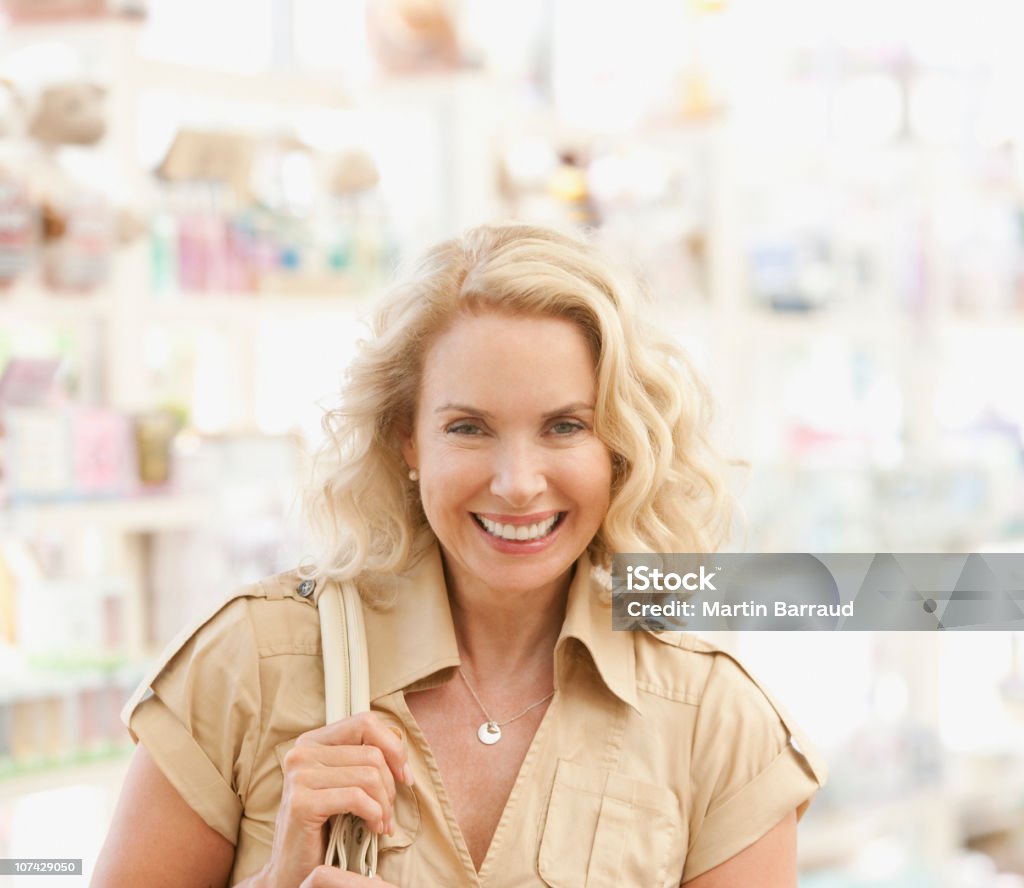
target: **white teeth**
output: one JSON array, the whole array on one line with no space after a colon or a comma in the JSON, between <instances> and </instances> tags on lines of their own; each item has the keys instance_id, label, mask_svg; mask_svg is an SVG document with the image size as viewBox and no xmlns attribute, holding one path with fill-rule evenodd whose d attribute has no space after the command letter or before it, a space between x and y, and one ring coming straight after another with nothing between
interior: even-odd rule
<instances>
[{"instance_id":1,"label":"white teeth","mask_svg":"<svg viewBox=\"0 0 1024 888\"><path fill-rule=\"evenodd\" d=\"M475 516L487 531L494 536L507 540L526 541L539 539L547 535L552 529L558 518L557 514L541 522L529 525L501 524L480 515Z\"/></svg>"}]
</instances>

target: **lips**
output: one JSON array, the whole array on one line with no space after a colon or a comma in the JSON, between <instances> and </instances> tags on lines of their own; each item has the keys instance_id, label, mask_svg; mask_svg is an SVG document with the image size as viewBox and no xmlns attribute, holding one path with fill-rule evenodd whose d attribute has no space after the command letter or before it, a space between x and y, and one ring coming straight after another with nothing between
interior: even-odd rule
<instances>
[{"instance_id":1,"label":"lips","mask_svg":"<svg viewBox=\"0 0 1024 888\"><path fill-rule=\"evenodd\" d=\"M477 513L472 513L475 520L490 536L509 542L533 542L546 538L564 518L565 512L558 512L542 520L531 523L518 522L514 523L493 520Z\"/></svg>"}]
</instances>

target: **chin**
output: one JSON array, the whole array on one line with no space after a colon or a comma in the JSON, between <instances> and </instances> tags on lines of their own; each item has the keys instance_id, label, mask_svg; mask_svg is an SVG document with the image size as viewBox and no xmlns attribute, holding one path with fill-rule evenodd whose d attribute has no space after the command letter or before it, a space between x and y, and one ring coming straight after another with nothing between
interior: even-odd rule
<instances>
[{"instance_id":1,"label":"chin","mask_svg":"<svg viewBox=\"0 0 1024 888\"><path fill-rule=\"evenodd\" d=\"M541 562L517 565L499 564L476 565L482 569L474 574L491 589L513 593L526 593L540 590L563 579L572 568L575 560L546 558Z\"/></svg>"}]
</instances>

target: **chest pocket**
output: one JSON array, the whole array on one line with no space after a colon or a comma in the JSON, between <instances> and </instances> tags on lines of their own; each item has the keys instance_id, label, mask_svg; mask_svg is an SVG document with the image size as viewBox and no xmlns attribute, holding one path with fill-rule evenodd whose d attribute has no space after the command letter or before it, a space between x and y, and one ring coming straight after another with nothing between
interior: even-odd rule
<instances>
[{"instance_id":1,"label":"chest pocket","mask_svg":"<svg viewBox=\"0 0 1024 888\"><path fill-rule=\"evenodd\" d=\"M621 775L560 760L558 764L543 831L538 861L539 872L546 885L556 888L618 888L625 885L656 888L679 885L680 872L668 873L670 862L677 858L679 849L686 846L677 799L666 787L647 784Z\"/></svg>"}]
</instances>

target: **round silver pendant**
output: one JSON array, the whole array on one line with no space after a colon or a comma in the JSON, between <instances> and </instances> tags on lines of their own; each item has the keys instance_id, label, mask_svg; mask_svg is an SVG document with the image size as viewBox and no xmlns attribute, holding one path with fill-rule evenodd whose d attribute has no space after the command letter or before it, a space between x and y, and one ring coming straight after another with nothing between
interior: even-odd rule
<instances>
[{"instance_id":1,"label":"round silver pendant","mask_svg":"<svg viewBox=\"0 0 1024 888\"><path fill-rule=\"evenodd\" d=\"M487 745L492 745L498 742L502 736L500 727L492 721L482 723L478 729L478 737L481 742Z\"/></svg>"}]
</instances>

